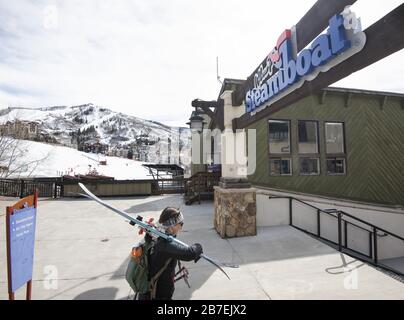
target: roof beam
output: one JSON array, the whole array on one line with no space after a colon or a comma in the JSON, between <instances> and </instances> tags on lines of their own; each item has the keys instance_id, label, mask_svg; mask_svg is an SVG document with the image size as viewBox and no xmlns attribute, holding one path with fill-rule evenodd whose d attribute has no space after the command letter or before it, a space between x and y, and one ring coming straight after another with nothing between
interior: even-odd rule
<instances>
[{"instance_id":1,"label":"roof beam","mask_svg":"<svg viewBox=\"0 0 404 320\"><path fill-rule=\"evenodd\" d=\"M207 101L196 99L192 101L192 107L201 108L217 108L221 105L223 105L220 101L222 99L218 99L220 100L218 101Z\"/></svg>"},{"instance_id":2,"label":"roof beam","mask_svg":"<svg viewBox=\"0 0 404 320\"><path fill-rule=\"evenodd\" d=\"M193 101L192 102L192 106L196 108L202 109L211 119L212 121L211 123L220 128L220 130L224 130L224 101L223 99L219 99L216 101L205 101L197 99ZM211 108L215 108L215 112L211 110Z\"/></svg>"}]
</instances>

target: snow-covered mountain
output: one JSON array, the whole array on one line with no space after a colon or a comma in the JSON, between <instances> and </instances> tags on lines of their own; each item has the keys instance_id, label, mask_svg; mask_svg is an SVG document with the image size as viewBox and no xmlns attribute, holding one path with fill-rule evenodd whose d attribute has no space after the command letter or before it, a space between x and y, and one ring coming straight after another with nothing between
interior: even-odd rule
<instances>
[{"instance_id":1,"label":"snow-covered mountain","mask_svg":"<svg viewBox=\"0 0 404 320\"><path fill-rule=\"evenodd\" d=\"M72 176L79 175L100 175L114 178L117 180L152 179L148 169L143 166L143 162L136 161L125 158L115 157L85 153L68 147L24 140L17 140L10 138L6 138L12 140L6 141L8 145L12 145L11 149L16 149L15 156L11 163L4 158L0 158L0 165L6 165L10 168L8 172L0 171L0 178L51 177L58 177L66 175ZM6 145L4 139L2 145Z\"/></svg>"},{"instance_id":2,"label":"snow-covered mountain","mask_svg":"<svg viewBox=\"0 0 404 320\"><path fill-rule=\"evenodd\" d=\"M2 132L7 131L15 137L19 138L64 145L88 152L102 153L113 156L128 157L142 161L156 163L189 163L190 151L190 132L189 128L167 126L157 122L145 120L124 114L115 112L109 109L91 104L70 107L64 106L37 108L7 108L0 111L0 124Z\"/></svg>"}]
</instances>

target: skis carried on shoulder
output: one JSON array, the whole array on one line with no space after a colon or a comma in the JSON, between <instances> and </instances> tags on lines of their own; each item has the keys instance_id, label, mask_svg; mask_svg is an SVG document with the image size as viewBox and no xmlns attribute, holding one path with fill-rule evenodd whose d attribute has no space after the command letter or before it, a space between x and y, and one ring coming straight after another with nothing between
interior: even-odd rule
<instances>
[{"instance_id":1,"label":"skis carried on shoulder","mask_svg":"<svg viewBox=\"0 0 404 320\"><path fill-rule=\"evenodd\" d=\"M85 187L82 183L78 183L79 187L86 193L81 195L93 200L114 212L125 218L129 220L131 225L136 225L148 232L155 235L155 236L160 237L170 242L173 242L181 245L189 249L189 245L183 242L172 236L166 234L166 233L162 232L156 228L152 225L135 218L129 215L125 212L114 207L100 199ZM203 254L199 256L212 264L216 267L230 280L230 278L227 274L222 268L223 264Z\"/></svg>"}]
</instances>

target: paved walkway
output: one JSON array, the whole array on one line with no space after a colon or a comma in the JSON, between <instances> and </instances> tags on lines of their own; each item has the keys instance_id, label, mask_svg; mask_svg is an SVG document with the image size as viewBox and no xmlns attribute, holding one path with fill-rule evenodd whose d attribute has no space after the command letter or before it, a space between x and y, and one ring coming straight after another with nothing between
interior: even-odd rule
<instances>
[{"instance_id":1,"label":"paved walkway","mask_svg":"<svg viewBox=\"0 0 404 320\"><path fill-rule=\"evenodd\" d=\"M184 206L180 195L158 197L107 199L111 204L134 215L141 214L146 217L157 217L165 206L181 206L185 216L184 230L179 238L189 243L200 242L206 254L224 262L239 265L236 269L227 268L231 281L202 259L196 264L188 263L192 288L188 288L183 281L177 285L174 299L404 299L404 284L373 268L338 252L324 244L289 226L258 229L258 237L222 240L213 229L213 205L210 201L188 207ZM132 299L132 293L124 278L130 248L140 239L135 229L118 216L90 200L74 199L40 200L37 226L33 294L33 299ZM0 202L0 299L7 299L5 235L5 207L16 200L7 199ZM24 290L20 289L17 294L17 299L23 299Z\"/></svg>"}]
</instances>

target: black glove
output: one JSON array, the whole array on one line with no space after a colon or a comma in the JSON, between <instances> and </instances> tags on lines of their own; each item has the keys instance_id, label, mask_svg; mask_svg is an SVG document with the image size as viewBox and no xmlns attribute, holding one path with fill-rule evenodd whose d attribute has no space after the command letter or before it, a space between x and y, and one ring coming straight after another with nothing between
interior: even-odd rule
<instances>
[{"instance_id":1,"label":"black glove","mask_svg":"<svg viewBox=\"0 0 404 320\"><path fill-rule=\"evenodd\" d=\"M200 256L203 252L203 250L201 244L197 243L196 243L192 246L195 252L195 255L196 257L194 261L195 263L198 262L201 257Z\"/></svg>"},{"instance_id":2,"label":"black glove","mask_svg":"<svg viewBox=\"0 0 404 320\"><path fill-rule=\"evenodd\" d=\"M146 233L144 240L145 238L145 242L149 242L153 241L153 237L148 233Z\"/></svg>"}]
</instances>

